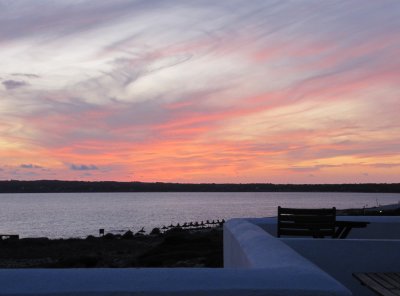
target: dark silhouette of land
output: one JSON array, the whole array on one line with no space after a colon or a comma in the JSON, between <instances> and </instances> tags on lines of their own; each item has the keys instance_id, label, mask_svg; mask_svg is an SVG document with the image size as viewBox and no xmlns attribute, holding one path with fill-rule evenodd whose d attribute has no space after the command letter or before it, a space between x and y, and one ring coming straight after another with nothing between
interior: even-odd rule
<instances>
[{"instance_id":1,"label":"dark silhouette of land","mask_svg":"<svg viewBox=\"0 0 400 296\"><path fill-rule=\"evenodd\" d=\"M127 233L121 236L109 233L101 237L89 236L85 239L55 239L51 240L47 238L25 238L18 240L9 239L0 241L0 268L99 268L103 267L114 268L151 267L223 267L222 227L193 231L186 231L180 228L172 229L164 233L144 235L134 235Z\"/></svg>"},{"instance_id":2,"label":"dark silhouette of land","mask_svg":"<svg viewBox=\"0 0 400 296\"><path fill-rule=\"evenodd\" d=\"M36 180L38 181L23 181L12 180L8 181L0 181L0 193L57 193L80 192L349 192L378 193L400 193L400 183L371 183L349 184L277 184L265 183L227 184L204 183L200 184L180 183L168 183L156 182L152 183L142 182L125 182L103 181L92 182L84 181Z\"/></svg>"}]
</instances>

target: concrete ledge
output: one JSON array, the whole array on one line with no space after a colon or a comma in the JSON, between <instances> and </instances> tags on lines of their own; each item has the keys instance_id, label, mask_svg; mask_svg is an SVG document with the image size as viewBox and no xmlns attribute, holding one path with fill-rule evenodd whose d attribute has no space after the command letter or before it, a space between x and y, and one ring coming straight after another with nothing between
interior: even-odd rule
<instances>
[{"instance_id":1,"label":"concrete ledge","mask_svg":"<svg viewBox=\"0 0 400 296\"><path fill-rule=\"evenodd\" d=\"M309 274L299 274L294 278L289 278L286 270L232 269L166 269L74 269L54 270L48 269L0 270L0 295L55 295L59 296L76 295L124 296L129 295L176 295L201 296L205 295L228 296L261 295L273 295L277 296L292 295L350 295L339 289L332 290L317 279L313 281Z\"/></svg>"},{"instance_id":2,"label":"concrete ledge","mask_svg":"<svg viewBox=\"0 0 400 296\"><path fill-rule=\"evenodd\" d=\"M308 295L351 295L350 291L339 282L307 259L303 257L279 239L270 235L258 226L243 219L233 219L224 224L224 268L246 268L250 271L256 270L259 274L263 274L265 279L274 283L283 290L288 287L294 288L291 295L302 295L297 292L302 291ZM273 288L270 285L267 289Z\"/></svg>"},{"instance_id":3,"label":"concrete ledge","mask_svg":"<svg viewBox=\"0 0 400 296\"><path fill-rule=\"evenodd\" d=\"M307 270L316 271L317 267L301 256L286 244L271 235L258 226L243 219L231 219L224 226L224 267L253 268L266 268L270 269L275 268L300 268Z\"/></svg>"},{"instance_id":4,"label":"concrete ledge","mask_svg":"<svg viewBox=\"0 0 400 296\"><path fill-rule=\"evenodd\" d=\"M342 283L352 291L354 295L375 295L374 293L363 286L351 275L355 272L398 272L400 269L400 240L380 240L350 239L341 240L333 239L321 239L317 240L307 239L294 239L288 238L282 240L292 248L327 272Z\"/></svg>"},{"instance_id":5,"label":"concrete ledge","mask_svg":"<svg viewBox=\"0 0 400 296\"><path fill-rule=\"evenodd\" d=\"M373 296L374 293L356 281L352 275L353 272L383 272L398 271L400 268L400 254L398 251L400 248L400 217L396 216L338 216L337 220L365 221L371 223L365 228L358 228L352 229L347 239L331 239L295 238L283 237L279 240L284 243L316 265L348 288L354 295ZM276 217L269 218L254 218L246 219L250 222L259 226L271 235L276 235L277 223Z\"/></svg>"},{"instance_id":6,"label":"concrete ledge","mask_svg":"<svg viewBox=\"0 0 400 296\"><path fill-rule=\"evenodd\" d=\"M26 269L0 270L0 295L28 296L35 295L56 295L60 296L83 295L115 296L138 295L154 296L158 295L195 296L211 295L218 296L270 295L281 296L287 295L310 296L317 296L333 295L340 296L351 295L349 291L339 283L279 240L271 236L259 227L243 219L235 219L225 224L224 233L225 252L227 252L227 264L229 268L212 269L192 268L87 269Z\"/></svg>"}]
</instances>

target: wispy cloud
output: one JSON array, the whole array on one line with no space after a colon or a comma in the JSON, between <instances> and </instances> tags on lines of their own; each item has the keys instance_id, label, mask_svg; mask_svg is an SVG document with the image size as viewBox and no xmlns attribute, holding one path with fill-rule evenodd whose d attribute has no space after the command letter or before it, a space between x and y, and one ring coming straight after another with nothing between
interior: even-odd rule
<instances>
[{"instance_id":1,"label":"wispy cloud","mask_svg":"<svg viewBox=\"0 0 400 296\"><path fill-rule=\"evenodd\" d=\"M340 165L315 165L311 166L295 167L290 167L289 169L295 172L309 172L318 171L325 168L340 167Z\"/></svg>"},{"instance_id":2,"label":"wispy cloud","mask_svg":"<svg viewBox=\"0 0 400 296\"><path fill-rule=\"evenodd\" d=\"M20 168L27 169L42 169L42 167L37 165L31 164L22 164L21 163Z\"/></svg>"},{"instance_id":3,"label":"wispy cloud","mask_svg":"<svg viewBox=\"0 0 400 296\"><path fill-rule=\"evenodd\" d=\"M10 75L15 76L29 78L34 78L32 79L40 78L40 75L29 73L13 73Z\"/></svg>"},{"instance_id":4,"label":"wispy cloud","mask_svg":"<svg viewBox=\"0 0 400 296\"><path fill-rule=\"evenodd\" d=\"M92 165L79 164L81 165L73 164L72 164L68 167L72 170L79 171L99 170L98 169L98 167L94 165L90 164Z\"/></svg>"},{"instance_id":5,"label":"wispy cloud","mask_svg":"<svg viewBox=\"0 0 400 296\"><path fill-rule=\"evenodd\" d=\"M140 180L201 181L263 181L267 177L274 182L307 181L305 172L319 171L312 181L334 182L343 177L349 182L358 180L361 169L373 177L376 170L384 180L395 180L400 172L397 165L400 140L399 101L400 67L399 2L390 0L376 1L290 2L257 0L245 3L241 1L160 1L98 0L95 6L87 0L72 3L44 0L34 2L24 0L0 3L0 36L2 64L0 71L3 86L0 90L0 154L7 159L7 165L18 167L21 162L42 164L60 178L130 179L134 170ZM80 171L92 171L84 177ZM114 168L106 173L100 168Z\"/></svg>"},{"instance_id":6,"label":"wispy cloud","mask_svg":"<svg viewBox=\"0 0 400 296\"><path fill-rule=\"evenodd\" d=\"M374 163L376 164L371 164L371 166L379 168L391 168L400 167L400 163Z\"/></svg>"},{"instance_id":7,"label":"wispy cloud","mask_svg":"<svg viewBox=\"0 0 400 296\"><path fill-rule=\"evenodd\" d=\"M8 90L11 90L27 86L30 84L24 81L16 80L6 80L2 82L3 86Z\"/></svg>"}]
</instances>

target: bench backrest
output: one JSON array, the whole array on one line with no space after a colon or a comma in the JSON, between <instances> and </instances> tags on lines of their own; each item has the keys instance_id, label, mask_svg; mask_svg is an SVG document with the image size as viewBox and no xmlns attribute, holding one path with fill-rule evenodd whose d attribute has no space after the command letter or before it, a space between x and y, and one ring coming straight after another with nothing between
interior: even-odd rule
<instances>
[{"instance_id":1,"label":"bench backrest","mask_svg":"<svg viewBox=\"0 0 400 296\"><path fill-rule=\"evenodd\" d=\"M278 207L278 223L277 236L285 235L294 236L311 236L317 238L322 238L326 236L334 237L335 232L336 212L336 208L309 209L287 208Z\"/></svg>"}]
</instances>

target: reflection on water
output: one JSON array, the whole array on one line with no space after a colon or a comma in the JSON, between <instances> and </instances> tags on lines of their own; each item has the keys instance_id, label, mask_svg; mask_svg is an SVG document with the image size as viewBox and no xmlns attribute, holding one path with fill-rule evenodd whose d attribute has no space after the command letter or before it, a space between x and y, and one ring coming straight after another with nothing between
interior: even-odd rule
<instances>
[{"instance_id":1,"label":"reflection on water","mask_svg":"<svg viewBox=\"0 0 400 296\"><path fill-rule=\"evenodd\" d=\"M132 230L137 231L143 227L148 231L155 227L193 221L201 221L217 219L227 219L237 217L259 217L276 216L277 205L291 207L330 207L334 206L339 209L368 206L374 206L378 203L383 204L397 203L400 199L400 194L360 193L256 193L230 193L88 193L36 194L0 194L0 233L13 233L18 234L22 237L36 237L40 236L55 237L83 237L90 234L97 235L100 227L108 231Z\"/></svg>"}]
</instances>

